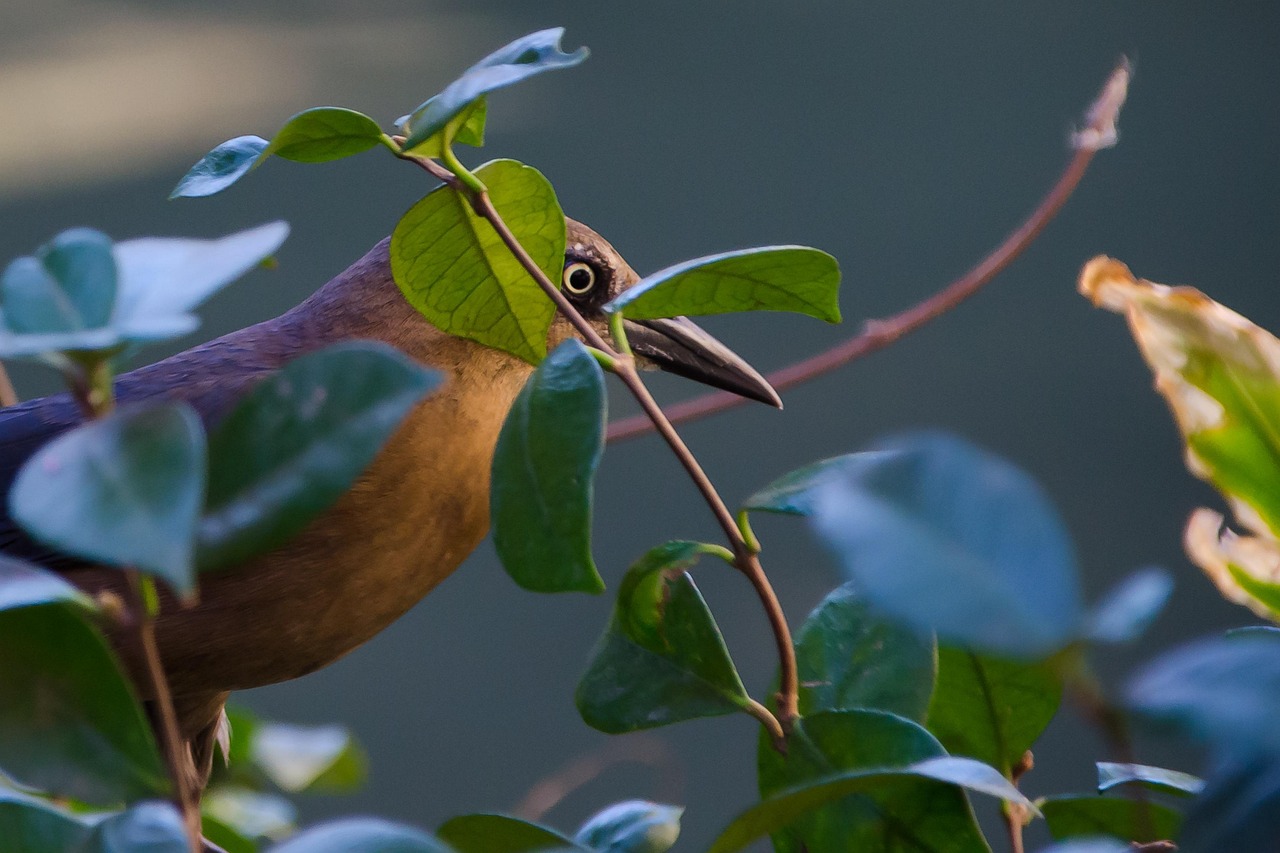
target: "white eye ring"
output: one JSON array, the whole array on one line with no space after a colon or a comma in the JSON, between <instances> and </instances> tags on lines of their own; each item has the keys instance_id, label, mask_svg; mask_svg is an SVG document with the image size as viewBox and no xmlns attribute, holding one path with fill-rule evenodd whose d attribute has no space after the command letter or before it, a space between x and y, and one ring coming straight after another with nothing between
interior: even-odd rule
<instances>
[{"instance_id":1,"label":"white eye ring","mask_svg":"<svg viewBox=\"0 0 1280 853\"><path fill-rule=\"evenodd\" d=\"M591 266L583 262L576 262L564 267L562 280L565 290L574 295L582 295L588 293L596 284L596 273ZM586 272L585 278L579 273Z\"/></svg>"}]
</instances>

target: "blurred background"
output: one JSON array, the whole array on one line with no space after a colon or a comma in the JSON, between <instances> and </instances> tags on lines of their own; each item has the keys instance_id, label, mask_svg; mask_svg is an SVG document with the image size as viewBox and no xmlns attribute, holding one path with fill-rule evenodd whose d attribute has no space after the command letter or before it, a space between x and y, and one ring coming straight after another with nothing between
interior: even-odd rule
<instances>
[{"instance_id":1,"label":"blurred background","mask_svg":"<svg viewBox=\"0 0 1280 853\"><path fill-rule=\"evenodd\" d=\"M894 430L944 427L1007 456L1036 476L1058 503L1075 537L1090 599L1142 564L1168 565L1179 581L1171 607L1139 646L1106 652L1097 664L1112 685L1161 646L1252 619L1224 602L1180 553L1180 528L1192 507L1219 501L1183 469L1177 435L1120 318L1094 310L1074 292L1078 268L1095 253L1113 254L1153 281L1193 284L1266 327L1280 327L1280 51L1280 6L1253 0L1215 2L765 3L431 2L404 0L197 3L173 0L3 0L0 16L0 261L26 253L64 227L91 224L121 239L144 235L214 236L282 217L294 226L277 270L256 272L209 305L201 339L268 318L295 304L369 248L430 185L422 173L377 151L334 164L308 167L276 160L214 199L166 202L169 189L199 155L229 136L273 133L294 112L319 104L350 106L389 124L495 47L536 28L567 25L566 47L591 46L589 63L491 96L489 145L467 162L515 156L549 176L567 212L606 234L641 273L696 255L753 245L798 242L832 251L844 266L844 327L773 314L708 319L707 326L765 371L812 353L929 294L984 256L1035 204L1068 159L1067 135L1122 53L1137 64L1118 149L1103 152L1064 212L1030 250L973 302L886 351L787 394L784 413L757 406L690 425L683 432L731 503L798 464L855 449ZM363 810L432 827L457 812L510 809L541 779L609 741L580 722L571 695L591 645L607 621L612 597L536 597L506 580L486 543L457 574L392 628L338 664L305 679L239 697L258 712L289 721L348 723L368 747L373 775L365 792L349 798L303 800L304 820ZM617 766L562 801L547 818L565 829L614 799L643 797L687 804L682 850L698 850L754 796L755 723L746 717L691 722L630 739L662 767ZM713 522L664 449L652 437L608 448L597 485L596 558L611 585L643 550L668 538L716 538ZM793 519L760 519L766 566L795 625L839 579L831 562ZM698 573L750 689L762 696L775 670L766 625L744 581L709 564ZM1024 788L1033 795L1090 789L1102 745L1064 708L1042 744ZM1192 751L1149 738L1139 757L1196 771ZM51 375L19 368L14 377L24 398L55 389ZM663 377L655 384L665 401L697 389Z\"/></svg>"}]
</instances>

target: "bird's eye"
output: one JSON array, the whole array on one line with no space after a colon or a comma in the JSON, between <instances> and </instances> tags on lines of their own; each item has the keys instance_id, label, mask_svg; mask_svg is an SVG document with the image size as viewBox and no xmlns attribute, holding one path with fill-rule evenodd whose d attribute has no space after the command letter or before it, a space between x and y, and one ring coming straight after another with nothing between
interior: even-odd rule
<instances>
[{"instance_id":1,"label":"bird's eye","mask_svg":"<svg viewBox=\"0 0 1280 853\"><path fill-rule=\"evenodd\" d=\"M585 262L576 262L565 266L563 273L563 286L572 295L580 296L589 292L596 285L596 274L594 269Z\"/></svg>"}]
</instances>

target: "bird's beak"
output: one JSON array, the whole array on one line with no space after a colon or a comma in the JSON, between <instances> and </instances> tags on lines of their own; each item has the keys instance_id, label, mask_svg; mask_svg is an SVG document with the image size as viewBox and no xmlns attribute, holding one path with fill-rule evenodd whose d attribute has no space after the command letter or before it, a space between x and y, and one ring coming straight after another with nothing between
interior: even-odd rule
<instances>
[{"instance_id":1,"label":"bird's beak","mask_svg":"<svg viewBox=\"0 0 1280 853\"><path fill-rule=\"evenodd\" d=\"M722 343L685 317L638 321L624 320L625 331L634 353L647 359L663 370L779 408L782 403L777 393L763 376Z\"/></svg>"}]
</instances>

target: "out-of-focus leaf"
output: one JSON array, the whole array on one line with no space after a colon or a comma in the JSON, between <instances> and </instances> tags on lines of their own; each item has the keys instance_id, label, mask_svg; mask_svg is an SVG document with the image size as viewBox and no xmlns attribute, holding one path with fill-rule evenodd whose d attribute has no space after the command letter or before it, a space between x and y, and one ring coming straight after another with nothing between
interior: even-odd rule
<instances>
[{"instance_id":1,"label":"out-of-focus leaf","mask_svg":"<svg viewBox=\"0 0 1280 853\"><path fill-rule=\"evenodd\" d=\"M518 818L499 814L471 814L451 818L436 830L437 837L458 853L523 853L527 851L566 850L583 850L572 839L548 827Z\"/></svg>"},{"instance_id":2,"label":"out-of-focus leaf","mask_svg":"<svg viewBox=\"0 0 1280 853\"><path fill-rule=\"evenodd\" d=\"M170 193L169 198L202 197L213 195L230 186L252 168L269 144L267 140L254 135L246 135L231 139L220 144L196 162Z\"/></svg>"},{"instance_id":3,"label":"out-of-focus leaf","mask_svg":"<svg viewBox=\"0 0 1280 853\"><path fill-rule=\"evenodd\" d=\"M1080 632L1082 609L1074 553L1066 530L1048 499L1030 477L1006 461L952 436L917 432L882 442L873 451L836 458L787 475L746 501L749 509L806 515L868 601L883 612L922 631L936 630L941 640L1020 660L1046 657L1071 642Z\"/></svg>"},{"instance_id":4,"label":"out-of-focus leaf","mask_svg":"<svg viewBox=\"0 0 1280 853\"><path fill-rule=\"evenodd\" d=\"M0 785L0 842L8 853L59 853L75 849L89 835L91 822L43 799L28 796Z\"/></svg>"},{"instance_id":5,"label":"out-of-focus leaf","mask_svg":"<svg viewBox=\"0 0 1280 853\"><path fill-rule=\"evenodd\" d=\"M836 259L817 249L801 246L771 246L729 252L687 261L651 274L607 304L605 310L612 313L621 312L630 319L637 320L764 310L802 313L832 323L841 322L838 300L840 272Z\"/></svg>"},{"instance_id":6,"label":"out-of-focus leaf","mask_svg":"<svg viewBox=\"0 0 1280 853\"><path fill-rule=\"evenodd\" d=\"M1086 634L1091 640L1112 643L1128 642L1140 636L1163 609L1173 591L1174 583L1172 576L1167 570L1157 567L1148 567L1133 573L1107 594L1103 600L1091 610L1086 619Z\"/></svg>"},{"instance_id":7,"label":"out-of-focus leaf","mask_svg":"<svg viewBox=\"0 0 1280 853\"><path fill-rule=\"evenodd\" d=\"M1272 755L1220 760L1210 775L1204 791L1193 802L1181 835L1178 840L1180 853L1222 853L1226 851L1269 851L1275 848L1277 817L1280 813L1280 759Z\"/></svg>"},{"instance_id":8,"label":"out-of-focus leaf","mask_svg":"<svg viewBox=\"0 0 1280 853\"><path fill-rule=\"evenodd\" d=\"M1133 853L1132 847L1126 843L1110 838L1095 837L1091 838L1078 838L1051 845L1050 847L1042 848L1038 853Z\"/></svg>"},{"instance_id":9,"label":"out-of-focus leaf","mask_svg":"<svg viewBox=\"0 0 1280 853\"><path fill-rule=\"evenodd\" d=\"M611 624L591 654L591 661L574 695L584 721L603 732L618 733L664 725L693 718L726 714L745 709L751 702L726 648L722 636L706 604L686 571L706 549L700 543L677 541L654 548L633 565L621 582Z\"/></svg>"},{"instance_id":10,"label":"out-of-focus leaf","mask_svg":"<svg viewBox=\"0 0 1280 853\"><path fill-rule=\"evenodd\" d=\"M207 820L210 816L234 830L238 835L251 840L262 838L280 839L288 836L295 828L297 817L296 809L290 801L281 796L237 787L221 786L206 792L201 804Z\"/></svg>"},{"instance_id":11,"label":"out-of-focus leaf","mask_svg":"<svg viewBox=\"0 0 1280 853\"><path fill-rule=\"evenodd\" d=\"M1198 777L1187 773L1148 765L1097 762L1098 781L1097 790L1101 793L1117 787L1132 784L1139 784L1151 790L1185 796L1198 794L1204 789L1204 781Z\"/></svg>"},{"instance_id":12,"label":"out-of-focus leaf","mask_svg":"<svg viewBox=\"0 0 1280 853\"><path fill-rule=\"evenodd\" d=\"M312 827L270 848L270 853L451 853L447 846L421 830L412 827L375 818L349 818Z\"/></svg>"},{"instance_id":13,"label":"out-of-focus leaf","mask_svg":"<svg viewBox=\"0 0 1280 853\"><path fill-rule=\"evenodd\" d=\"M782 757L766 736L758 740L757 756L760 793L764 798L844 771L904 767L920 761L945 755L945 750L931 734L914 722L882 710L820 711L800 718L788 739L788 754ZM853 795L815 808L772 834L774 849L780 853L834 849L892 849L905 824L920 828L925 836L937 839L949 837L964 849L980 849L981 836L968 803L960 791L921 781L917 784L889 788L882 797L874 791ZM927 796L928 814L922 818L912 797Z\"/></svg>"},{"instance_id":14,"label":"out-of-focus leaf","mask_svg":"<svg viewBox=\"0 0 1280 853\"><path fill-rule=\"evenodd\" d=\"M579 341L571 338L559 346L533 373L514 402L499 435L492 463L490 502L494 545L505 571L523 588L544 592L578 591L596 593L605 588L591 555L591 524L594 475L603 451L606 404L604 381L600 366Z\"/></svg>"},{"instance_id":15,"label":"out-of-focus leaf","mask_svg":"<svg viewBox=\"0 0 1280 853\"><path fill-rule=\"evenodd\" d=\"M674 845L680 833L680 821L684 808L639 800L632 800L614 804L590 817L575 834L575 842L589 849L609 853L664 853Z\"/></svg>"},{"instance_id":16,"label":"out-of-focus leaf","mask_svg":"<svg viewBox=\"0 0 1280 853\"><path fill-rule=\"evenodd\" d=\"M938 676L927 725L950 753L972 757L996 767L1007 777L1044 730L1058 709L1062 690L1058 679L1046 664L1006 660L946 646L939 648Z\"/></svg>"},{"instance_id":17,"label":"out-of-focus leaf","mask_svg":"<svg viewBox=\"0 0 1280 853\"><path fill-rule=\"evenodd\" d=\"M919 722L926 717L937 668L936 647L933 640L878 617L857 595L852 583L834 590L818 605L798 631L795 640L799 682L799 711L806 716L821 711L861 708L886 710Z\"/></svg>"},{"instance_id":18,"label":"out-of-focus leaf","mask_svg":"<svg viewBox=\"0 0 1280 853\"><path fill-rule=\"evenodd\" d=\"M415 404L440 384L440 376L383 343L351 340L297 358L255 387L216 428L209 438L209 482L203 517L200 522L197 561L201 570L221 568L282 544L338 499L362 473Z\"/></svg>"},{"instance_id":19,"label":"out-of-focus leaf","mask_svg":"<svg viewBox=\"0 0 1280 853\"><path fill-rule=\"evenodd\" d=\"M1077 796L1054 796L1038 801L1051 833L1056 840L1104 835L1127 841L1147 842L1177 838L1182 819L1180 814L1166 806L1148 801L1081 795Z\"/></svg>"},{"instance_id":20,"label":"out-of-focus leaf","mask_svg":"<svg viewBox=\"0 0 1280 853\"><path fill-rule=\"evenodd\" d=\"M72 604L89 612L96 609L92 599L58 575L36 566L0 554L0 611L45 604Z\"/></svg>"},{"instance_id":21,"label":"out-of-focus leaf","mask_svg":"<svg viewBox=\"0 0 1280 853\"><path fill-rule=\"evenodd\" d=\"M415 143L412 149L405 149L406 153L419 157L438 158L442 157L445 150L455 142L478 147L483 146L487 111L487 98L482 96L458 113L433 135ZM407 135L409 126L413 116L408 114L398 123ZM417 113L430 109L433 103L440 96L436 96L421 107Z\"/></svg>"},{"instance_id":22,"label":"out-of-focus leaf","mask_svg":"<svg viewBox=\"0 0 1280 853\"><path fill-rule=\"evenodd\" d=\"M258 853L260 846L257 840L246 836L228 824L210 815L206 809L202 815L202 835L209 841L221 848L227 853Z\"/></svg>"},{"instance_id":23,"label":"out-of-focus leaf","mask_svg":"<svg viewBox=\"0 0 1280 853\"><path fill-rule=\"evenodd\" d=\"M1184 540L1188 554L1210 577L1225 597L1275 622L1280 616L1280 517L1280 384L1280 339L1190 287L1169 287L1134 278L1127 265L1099 256L1083 267L1079 290L1096 305L1124 315L1143 355L1156 377L1156 387L1168 401L1186 444L1186 461L1192 473L1214 485L1226 498L1238 522L1252 535L1238 536L1222 529L1223 517L1207 509L1198 510L1189 521Z\"/></svg>"},{"instance_id":24,"label":"out-of-focus leaf","mask_svg":"<svg viewBox=\"0 0 1280 853\"><path fill-rule=\"evenodd\" d=\"M522 37L508 44L476 63L438 95L427 100L411 114L403 128L408 138L403 148L412 149L444 129L448 122L486 93L507 86L544 71L574 66L587 59L588 51L585 46L567 55L559 47L564 31L563 27L543 30Z\"/></svg>"},{"instance_id":25,"label":"out-of-focus leaf","mask_svg":"<svg viewBox=\"0 0 1280 853\"><path fill-rule=\"evenodd\" d=\"M147 720L102 637L75 610L61 604L19 607L0 612L0 768L24 783L44 791L95 804L111 804L164 794L168 788L167 776Z\"/></svg>"},{"instance_id":26,"label":"out-of-focus leaf","mask_svg":"<svg viewBox=\"0 0 1280 853\"><path fill-rule=\"evenodd\" d=\"M330 107L316 107L304 111L292 117L272 139L258 159L259 163L272 154L297 162L316 163L340 159L368 150L379 143L383 134L377 123L367 115L346 108Z\"/></svg>"},{"instance_id":27,"label":"out-of-focus leaf","mask_svg":"<svg viewBox=\"0 0 1280 853\"><path fill-rule=\"evenodd\" d=\"M306 790L352 790L364 780L367 769L367 759L347 728L339 725L309 726L262 722L256 727L251 740L251 760L273 783L286 792L300 792Z\"/></svg>"},{"instance_id":28,"label":"out-of-focus leaf","mask_svg":"<svg viewBox=\"0 0 1280 853\"><path fill-rule=\"evenodd\" d=\"M989 849L980 834L969 837L957 834L958 823L930 824L931 808L936 799L955 786L1013 801L1037 815L1039 810L993 768L971 759L942 756L901 768L860 770L832 775L805 785L791 788L766 799L744 812L730 824L709 849L708 853L734 853L761 837L778 832L801 816L827 804L855 794L872 794L902 803L904 812L894 815L893 823L898 837L911 838L914 850L959 853L964 850L985 851Z\"/></svg>"},{"instance_id":29,"label":"out-of-focus leaf","mask_svg":"<svg viewBox=\"0 0 1280 853\"><path fill-rule=\"evenodd\" d=\"M99 822L78 853L189 853L190 849L181 816L172 803L161 801L144 801Z\"/></svg>"},{"instance_id":30,"label":"out-of-focus leaf","mask_svg":"<svg viewBox=\"0 0 1280 853\"><path fill-rule=\"evenodd\" d=\"M445 185L427 195L404 215L392 233L390 252L392 273L405 298L439 330L506 351L536 365L545 356L548 331L555 312L554 305L502 242L490 224L475 213L465 195ZM512 160L496 160L482 166L474 173L487 185L492 203L517 239L552 282L560 279L565 249L565 218L550 183L536 170Z\"/></svg>"},{"instance_id":31,"label":"out-of-focus leaf","mask_svg":"<svg viewBox=\"0 0 1280 853\"><path fill-rule=\"evenodd\" d=\"M135 568L162 578L184 596L194 592L193 550L196 526L205 489L205 441L199 418L186 403L165 403L124 408L103 419L80 426L47 443L28 460L15 478L9 497L11 516L36 539L62 552L113 566Z\"/></svg>"},{"instance_id":32,"label":"out-of-focus leaf","mask_svg":"<svg viewBox=\"0 0 1280 853\"><path fill-rule=\"evenodd\" d=\"M1276 708L1280 708L1280 634L1253 633L1238 636L1203 640L1179 647L1146 665L1127 685L1126 695L1129 708L1155 721L1173 725L1232 754L1280 753L1280 728L1275 723Z\"/></svg>"}]
</instances>

